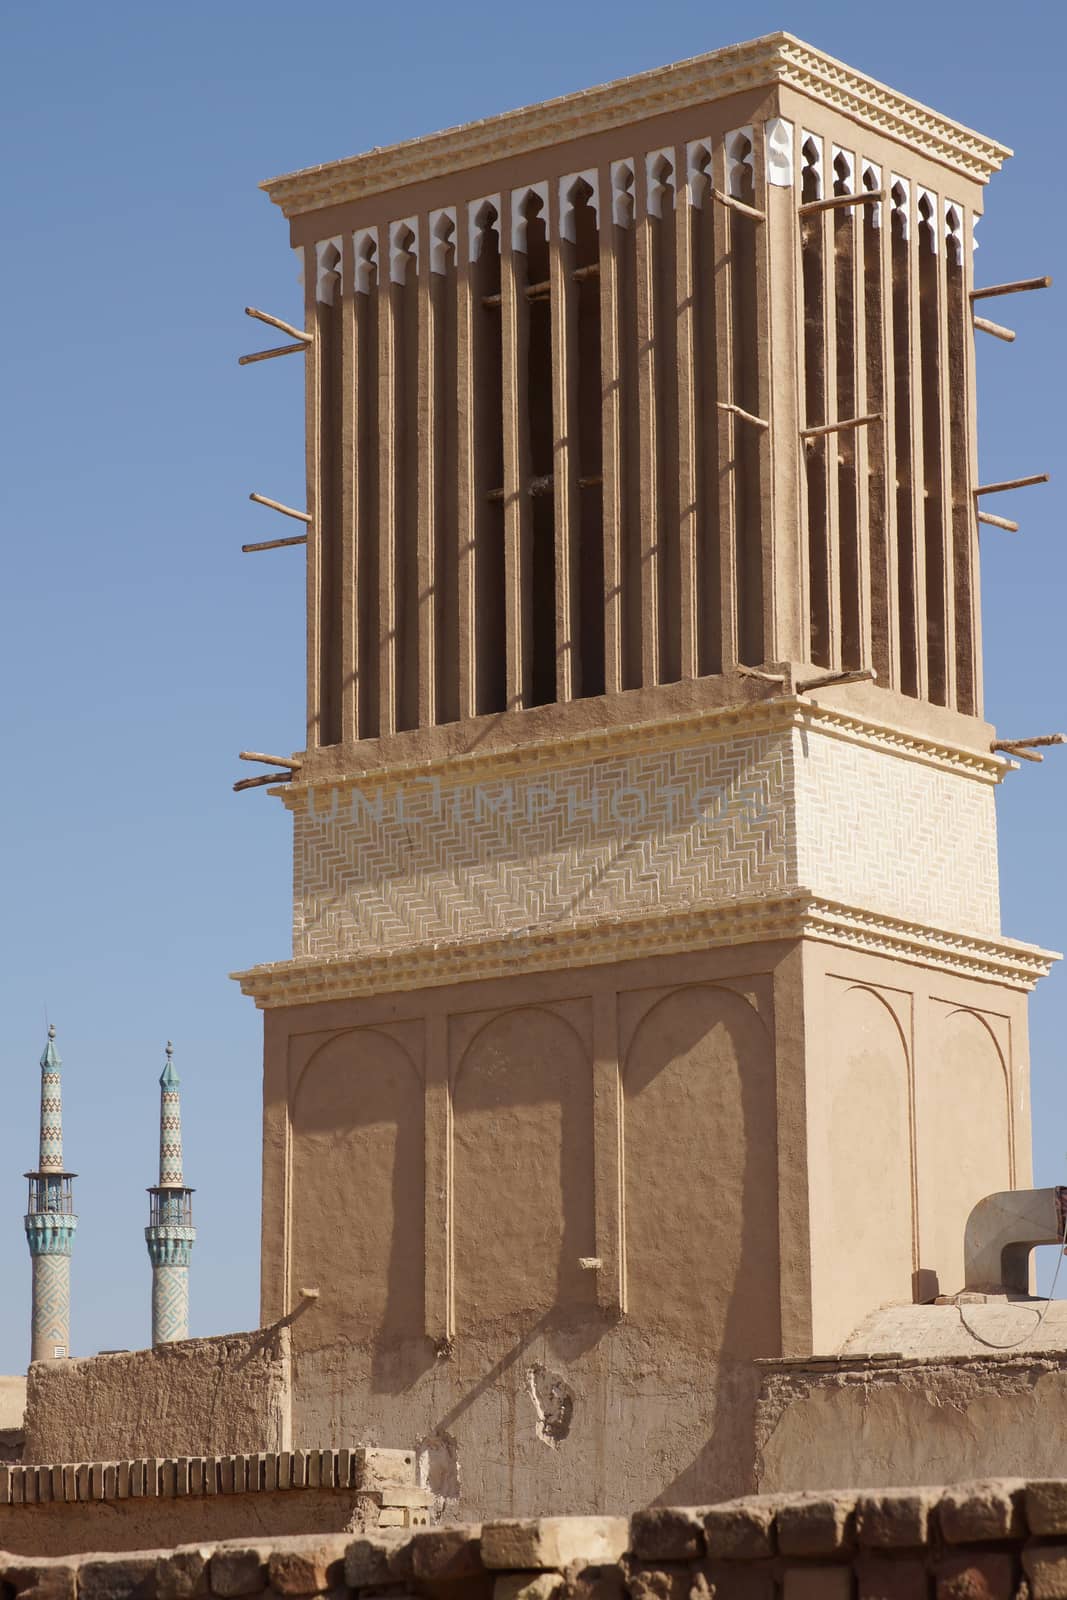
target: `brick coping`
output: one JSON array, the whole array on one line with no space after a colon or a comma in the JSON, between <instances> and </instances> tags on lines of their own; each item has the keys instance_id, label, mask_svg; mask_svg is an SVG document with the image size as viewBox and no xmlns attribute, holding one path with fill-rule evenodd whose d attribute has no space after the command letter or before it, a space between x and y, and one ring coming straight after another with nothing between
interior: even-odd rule
<instances>
[{"instance_id":1,"label":"brick coping","mask_svg":"<svg viewBox=\"0 0 1067 1600\"><path fill-rule=\"evenodd\" d=\"M196 1457L184 1456L118 1461L0 1464L0 1506L155 1498L166 1499L315 1489L372 1492L391 1487L416 1487L415 1452L356 1446Z\"/></svg>"}]
</instances>

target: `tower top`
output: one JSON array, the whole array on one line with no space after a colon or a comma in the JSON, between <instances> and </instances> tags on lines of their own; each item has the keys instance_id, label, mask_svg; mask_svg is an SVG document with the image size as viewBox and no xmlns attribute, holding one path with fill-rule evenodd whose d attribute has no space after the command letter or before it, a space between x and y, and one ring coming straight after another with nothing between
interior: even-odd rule
<instances>
[{"instance_id":1,"label":"tower top","mask_svg":"<svg viewBox=\"0 0 1067 1600\"><path fill-rule=\"evenodd\" d=\"M56 1029L54 1024L50 1024L48 1028L47 1041L39 1063L43 1070L58 1070L63 1065L55 1045Z\"/></svg>"},{"instance_id":2,"label":"tower top","mask_svg":"<svg viewBox=\"0 0 1067 1600\"><path fill-rule=\"evenodd\" d=\"M161 1088L177 1090L180 1085L180 1077L173 1063L173 1047L172 1042L168 1040L165 1048L166 1062L159 1080Z\"/></svg>"},{"instance_id":3,"label":"tower top","mask_svg":"<svg viewBox=\"0 0 1067 1600\"><path fill-rule=\"evenodd\" d=\"M159 1079L161 1091L160 1113L159 1188L184 1189L180 1088L180 1078L173 1061L173 1044L168 1039L165 1050L166 1061Z\"/></svg>"},{"instance_id":4,"label":"tower top","mask_svg":"<svg viewBox=\"0 0 1067 1600\"><path fill-rule=\"evenodd\" d=\"M577 92L267 180L260 186L290 218L503 159L525 156L545 147L595 137L629 124L677 113L709 101L782 86L882 133L983 184L1012 153L1010 149L842 62L789 33L780 31Z\"/></svg>"},{"instance_id":5,"label":"tower top","mask_svg":"<svg viewBox=\"0 0 1067 1600\"><path fill-rule=\"evenodd\" d=\"M39 1156L39 1172L43 1174L62 1174L64 1165L63 1156L62 1100L61 1074L62 1061L55 1044L56 1028L50 1023L45 1047L40 1059L41 1079Z\"/></svg>"}]
</instances>

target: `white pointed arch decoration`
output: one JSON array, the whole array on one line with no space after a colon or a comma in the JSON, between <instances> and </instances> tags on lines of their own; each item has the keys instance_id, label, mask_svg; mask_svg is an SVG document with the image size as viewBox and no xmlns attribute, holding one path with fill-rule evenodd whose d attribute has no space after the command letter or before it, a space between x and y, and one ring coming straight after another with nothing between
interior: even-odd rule
<instances>
[{"instance_id":1,"label":"white pointed arch decoration","mask_svg":"<svg viewBox=\"0 0 1067 1600\"><path fill-rule=\"evenodd\" d=\"M963 231L963 208L958 203L945 199L944 204L944 225L946 260L951 266L962 266L964 250Z\"/></svg>"},{"instance_id":2,"label":"white pointed arch decoration","mask_svg":"<svg viewBox=\"0 0 1067 1600\"><path fill-rule=\"evenodd\" d=\"M686 192L689 204L696 209L702 209L705 187L713 186L712 163L712 145L710 137L687 142L685 149L686 175Z\"/></svg>"},{"instance_id":3,"label":"white pointed arch decoration","mask_svg":"<svg viewBox=\"0 0 1067 1600\"><path fill-rule=\"evenodd\" d=\"M525 215L526 206L531 197L535 196L541 201L542 207L541 215L548 237L549 227L549 192L547 179L511 191L511 242L513 250L525 254L527 250L527 219Z\"/></svg>"},{"instance_id":4,"label":"white pointed arch decoration","mask_svg":"<svg viewBox=\"0 0 1067 1600\"><path fill-rule=\"evenodd\" d=\"M417 274L419 257L419 237L418 216L413 216L391 222L389 226L389 252L390 282L403 285L407 279L408 261L414 259Z\"/></svg>"},{"instance_id":5,"label":"white pointed arch decoration","mask_svg":"<svg viewBox=\"0 0 1067 1600\"><path fill-rule=\"evenodd\" d=\"M354 286L357 293L368 294L377 281L379 268L378 251L378 231L375 226L357 230L353 234L354 276Z\"/></svg>"},{"instance_id":6,"label":"white pointed arch decoration","mask_svg":"<svg viewBox=\"0 0 1067 1600\"><path fill-rule=\"evenodd\" d=\"M574 206L574 196L576 185L581 181L592 191L587 203L594 212L599 229L600 221L599 176L596 168L570 174L559 180L559 226L561 238L573 243L575 239Z\"/></svg>"},{"instance_id":7,"label":"white pointed arch decoration","mask_svg":"<svg viewBox=\"0 0 1067 1600\"><path fill-rule=\"evenodd\" d=\"M916 207L918 220L920 242L927 234L930 242L930 252L937 256L939 252L939 214L938 195L923 187L919 187L917 191Z\"/></svg>"},{"instance_id":8,"label":"white pointed arch decoration","mask_svg":"<svg viewBox=\"0 0 1067 1600\"><path fill-rule=\"evenodd\" d=\"M794 186L794 142L795 128L793 122L779 116L767 120L764 127L767 181L771 186L789 188Z\"/></svg>"},{"instance_id":9,"label":"white pointed arch decoration","mask_svg":"<svg viewBox=\"0 0 1067 1600\"><path fill-rule=\"evenodd\" d=\"M449 206L430 211L428 219L429 245L429 259L430 271L438 275L445 275L448 269L450 251L454 253L456 239L457 215L455 206Z\"/></svg>"},{"instance_id":10,"label":"white pointed arch decoration","mask_svg":"<svg viewBox=\"0 0 1067 1600\"><path fill-rule=\"evenodd\" d=\"M501 206L501 195L497 193L468 203L468 257L471 262L477 261L480 255L484 235L487 231L496 233L499 247L501 236L500 226Z\"/></svg>"},{"instance_id":11,"label":"white pointed arch decoration","mask_svg":"<svg viewBox=\"0 0 1067 1600\"><path fill-rule=\"evenodd\" d=\"M803 129L801 136L802 181L810 175L814 192L808 197L812 200L822 200L825 196L823 159L824 155L823 139L818 135Z\"/></svg>"},{"instance_id":12,"label":"white pointed arch decoration","mask_svg":"<svg viewBox=\"0 0 1067 1600\"><path fill-rule=\"evenodd\" d=\"M635 167L633 157L611 162L610 168L612 192L611 197L612 220L615 225L624 228L629 228L633 225L634 212Z\"/></svg>"},{"instance_id":13,"label":"white pointed arch decoration","mask_svg":"<svg viewBox=\"0 0 1067 1600\"><path fill-rule=\"evenodd\" d=\"M856 193L856 162L855 153L836 144L831 145L831 181L834 195ZM851 206L841 208L847 216L854 216L856 208Z\"/></svg>"},{"instance_id":14,"label":"white pointed arch decoration","mask_svg":"<svg viewBox=\"0 0 1067 1600\"><path fill-rule=\"evenodd\" d=\"M671 147L646 153L645 160L646 190L646 211L650 216L662 217L665 209L673 209L677 185L677 174L675 168L675 152Z\"/></svg>"},{"instance_id":15,"label":"white pointed arch decoration","mask_svg":"<svg viewBox=\"0 0 1067 1600\"><path fill-rule=\"evenodd\" d=\"M861 160L860 166L861 174L861 184L864 189L876 192L882 188L882 169L880 165L869 161ZM882 220L882 201L875 201L868 204L865 209L873 228L880 228Z\"/></svg>"},{"instance_id":16,"label":"white pointed arch decoration","mask_svg":"<svg viewBox=\"0 0 1067 1600\"><path fill-rule=\"evenodd\" d=\"M316 273L316 302L332 306L340 281L342 241L339 236L331 239L316 242L315 249Z\"/></svg>"},{"instance_id":17,"label":"white pointed arch decoration","mask_svg":"<svg viewBox=\"0 0 1067 1600\"><path fill-rule=\"evenodd\" d=\"M754 189L755 173L753 127L748 125L728 132L725 140L727 193L736 198L744 198L750 189Z\"/></svg>"}]
</instances>

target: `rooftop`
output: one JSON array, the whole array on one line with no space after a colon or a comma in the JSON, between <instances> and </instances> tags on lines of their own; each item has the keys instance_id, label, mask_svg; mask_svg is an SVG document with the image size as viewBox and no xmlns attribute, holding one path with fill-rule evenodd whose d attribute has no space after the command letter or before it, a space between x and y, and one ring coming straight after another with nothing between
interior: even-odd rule
<instances>
[{"instance_id":1,"label":"rooftop","mask_svg":"<svg viewBox=\"0 0 1067 1600\"><path fill-rule=\"evenodd\" d=\"M775 33L534 105L267 180L260 186L288 217L351 201L504 157L517 155L754 88L784 83L979 181L986 182L1012 151L843 63L784 31Z\"/></svg>"}]
</instances>

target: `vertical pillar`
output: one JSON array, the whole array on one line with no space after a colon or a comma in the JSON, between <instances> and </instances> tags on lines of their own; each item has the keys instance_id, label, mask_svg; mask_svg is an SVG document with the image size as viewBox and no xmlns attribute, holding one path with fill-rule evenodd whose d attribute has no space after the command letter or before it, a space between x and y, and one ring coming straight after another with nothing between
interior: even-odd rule
<instances>
[{"instance_id":1,"label":"vertical pillar","mask_svg":"<svg viewBox=\"0 0 1067 1600\"><path fill-rule=\"evenodd\" d=\"M191 1198L193 1190L184 1185L180 1097L180 1081L172 1060L173 1048L169 1041L166 1047L166 1064L159 1080L161 1090L160 1119L159 1184L150 1189L150 1223L144 1232L153 1271L152 1298L152 1346L187 1339L189 1314L189 1265L196 1232L192 1222Z\"/></svg>"},{"instance_id":2,"label":"vertical pillar","mask_svg":"<svg viewBox=\"0 0 1067 1600\"><path fill-rule=\"evenodd\" d=\"M55 1027L49 1027L47 1044L41 1058L39 1169L25 1174L29 1182L28 1206L24 1221L32 1264L31 1361L68 1357L69 1351L70 1307L70 1261L77 1218L73 1211L72 1181L75 1174L63 1170L61 1061L55 1046Z\"/></svg>"}]
</instances>

